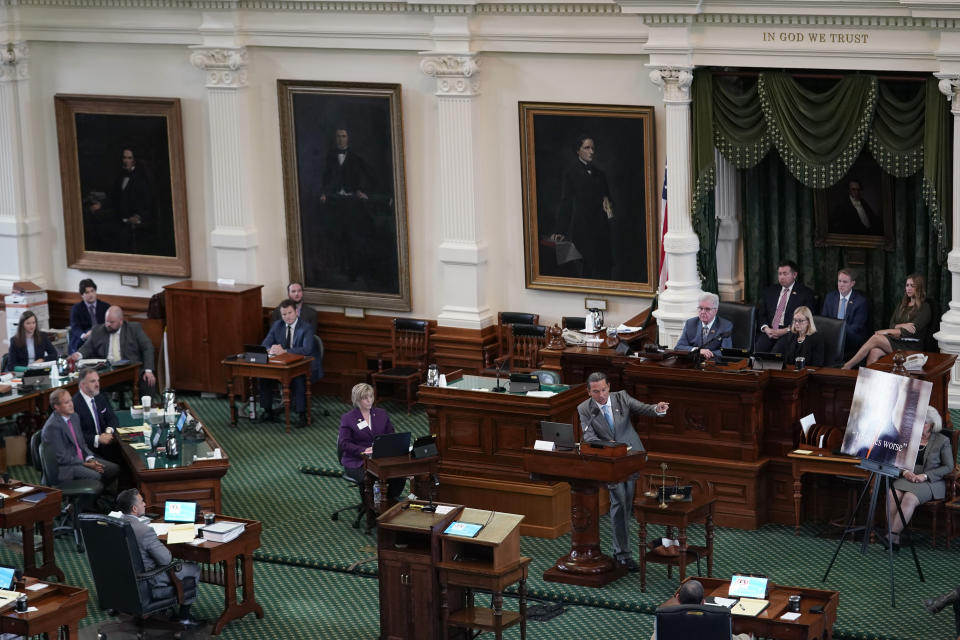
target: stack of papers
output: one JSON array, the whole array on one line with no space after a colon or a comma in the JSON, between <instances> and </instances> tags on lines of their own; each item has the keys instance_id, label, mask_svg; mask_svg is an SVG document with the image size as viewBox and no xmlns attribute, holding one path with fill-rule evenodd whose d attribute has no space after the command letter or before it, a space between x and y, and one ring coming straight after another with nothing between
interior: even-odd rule
<instances>
[{"instance_id":1,"label":"stack of papers","mask_svg":"<svg viewBox=\"0 0 960 640\"><path fill-rule=\"evenodd\" d=\"M634 327L626 325L622 323L617 327L617 333L633 333L641 330L641 327Z\"/></svg>"},{"instance_id":2,"label":"stack of papers","mask_svg":"<svg viewBox=\"0 0 960 640\"><path fill-rule=\"evenodd\" d=\"M236 538L243 533L245 526L243 523L231 521L220 521L204 527L202 529L204 539L216 542L228 542Z\"/></svg>"},{"instance_id":3,"label":"stack of papers","mask_svg":"<svg viewBox=\"0 0 960 640\"><path fill-rule=\"evenodd\" d=\"M756 616L768 606L769 601L764 599L746 598L741 598L737 604L731 609L731 613L735 615L748 616Z\"/></svg>"}]
</instances>

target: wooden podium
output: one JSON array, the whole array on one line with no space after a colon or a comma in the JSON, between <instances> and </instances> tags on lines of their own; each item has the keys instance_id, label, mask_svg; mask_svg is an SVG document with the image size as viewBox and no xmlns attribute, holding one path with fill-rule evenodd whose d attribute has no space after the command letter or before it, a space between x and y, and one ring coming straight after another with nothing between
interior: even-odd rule
<instances>
[{"instance_id":1,"label":"wooden podium","mask_svg":"<svg viewBox=\"0 0 960 640\"><path fill-rule=\"evenodd\" d=\"M624 575L628 570L601 552L599 542L599 507L598 490L601 484L620 483L644 468L646 459L645 451L619 457L613 457L583 454L577 451L565 452L547 452L525 447L523 458L524 469L542 478L568 482L571 488L571 549L569 554L558 559L555 565L544 573L544 580L593 587L600 587Z\"/></svg>"}]
</instances>

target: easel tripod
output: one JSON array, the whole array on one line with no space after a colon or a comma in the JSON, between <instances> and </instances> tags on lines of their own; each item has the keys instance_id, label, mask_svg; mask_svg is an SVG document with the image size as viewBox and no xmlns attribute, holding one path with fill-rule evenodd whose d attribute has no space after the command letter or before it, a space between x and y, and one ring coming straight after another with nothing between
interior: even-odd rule
<instances>
[{"instance_id":1,"label":"easel tripod","mask_svg":"<svg viewBox=\"0 0 960 640\"><path fill-rule=\"evenodd\" d=\"M866 553L870 538L874 525L878 495L882 489L886 501L894 499L901 522L906 522L902 511L900 499L893 487L893 481L900 476L900 470L895 466L862 459L859 467L871 473L851 514L832 558L822 579L825 582L848 534L861 528L853 526L856 515L866 495L870 491L870 504L866 521L863 530L863 538L861 544L861 555ZM891 519L887 517L887 537L888 565L891 594L891 606L895 608L895 588L893 562L893 545L891 539ZM912 539L905 526L901 532L904 536L911 551L920 581L925 581Z\"/></svg>"}]
</instances>

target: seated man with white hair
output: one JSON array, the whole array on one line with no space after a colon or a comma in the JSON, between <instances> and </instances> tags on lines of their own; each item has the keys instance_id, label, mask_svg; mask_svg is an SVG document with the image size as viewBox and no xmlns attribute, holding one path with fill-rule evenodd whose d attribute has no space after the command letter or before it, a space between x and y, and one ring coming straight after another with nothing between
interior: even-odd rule
<instances>
[{"instance_id":1,"label":"seated man with white hair","mask_svg":"<svg viewBox=\"0 0 960 640\"><path fill-rule=\"evenodd\" d=\"M702 293L698 300L697 316L686 321L679 340L674 349L690 349L698 346L702 356L709 359L719 355L721 348L732 348L732 340L733 324L729 320L717 317L719 298L715 293Z\"/></svg>"}]
</instances>

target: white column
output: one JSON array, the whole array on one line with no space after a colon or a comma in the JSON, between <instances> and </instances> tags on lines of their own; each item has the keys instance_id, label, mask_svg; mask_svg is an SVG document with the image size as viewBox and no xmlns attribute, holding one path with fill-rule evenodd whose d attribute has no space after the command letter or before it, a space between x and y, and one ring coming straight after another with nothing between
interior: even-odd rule
<instances>
[{"instance_id":1,"label":"white column","mask_svg":"<svg viewBox=\"0 0 960 640\"><path fill-rule=\"evenodd\" d=\"M190 63L205 72L208 103L208 124L212 165L210 169L211 181L209 186L213 208L214 227L209 238L214 257L214 278L232 279L238 282L255 282L257 277L256 260L257 238L251 206L251 185L253 180L247 162L249 155L247 140L251 127L249 120L246 70L247 52L245 47L191 47Z\"/></svg>"},{"instance_id":2,"label":"white column","mask_svg":"<svg viewBox=\"0 0 960 640\"><path fill-rule=\"evenodd\" d=\"M702 289L695 259L700 244L691 224L691 101L690 92L693 76L690 67L664 67L655 67L650 73L650 80L662 89L666 114L666 164L668 168L668 217L667 232L663 240L668 274L667 289L660 294L656 317L658 321L660 344L671 346L678 340L684 321L695 315L697 299Z\"/></svg>"},{"instance_id":3,"label":"white column","mask_svg":"<svg viewBox=\"0 0 960 640\"><path fill-rule=\"evenodd\" d=\"M27 130L29 110L21 107L21 99L25 99L28 79L28 48L25 42L0 43L0 291L9 292L13 283L22 280L31 280L42 286L47 286L42 270L30 268L40 254L39 245L40 219L28 213L27 187L25 177L25 166L29 154L23 143L23 132ZM31 244L35 250L31 253Z\"/></svg>"},{"instance_id":4,"label":"white column","mask_svg":"<svg viewBox=\"0 0 960 640\"><path fill-rule=\"evenodd\" d=\"M737 169L715 149L716 178L715 193L716 215L718 219L717 265L718 279L718 292L722 300L740 302L743 294L743 267L742 244L740 240L739 215L739 191L737 187Z\"/></svg>"},{"instance_id":5,"label":"white column","mask_svg":"<svg viewBox=\"0 0 960 640\"><path fill-rule=\"evenodd\" d=\"M948 311L943 315L939 332L934 336L938 341L942 353L960 354L960 97L960 74L952 73L938 73L934 76L940 79L939 89L951 102L951 112L954 117L952 155L953 167L951 203L944 203L952 213L952 249L948 255L947 267L951 275L952 289ZM949 393L949 408L960 408L960 359L952 371ZM946 219L947 210L940 213Z\"/></svg>"},{"instance_id":6,"label":"white column","mask_svg":"<svg viewBox=\"0 0 960 640\"><path fill-rule=\"evenodd\" d=\"M439 221L442 235L438 253L440 264L441 299L445 303L438 315L438 325L444 326L479 329L492 323L492 317L486 298L488 247L482 239L478 215L479 205L475 160L475 97L480 93L477 78L478 62L472 54L441 55L427 54L420 62L422 72L436 79L438 160L439 190L438 208L432 214L431 219Z\"/></svg>"}]
</instances>

